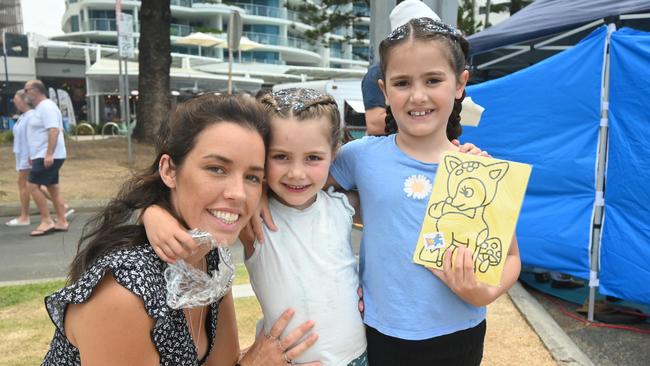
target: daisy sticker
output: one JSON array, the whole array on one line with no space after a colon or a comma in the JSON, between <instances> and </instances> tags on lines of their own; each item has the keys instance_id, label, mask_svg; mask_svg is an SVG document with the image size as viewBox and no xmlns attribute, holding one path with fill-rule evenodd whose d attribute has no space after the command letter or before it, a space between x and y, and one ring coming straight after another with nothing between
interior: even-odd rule
<instances>
[{"instance_id":1,"label":"daisy sticker","mask_svg":"<svg viewBox=\"0 0 650 366\"><path fill-rule=\"evenodd\" d=\"M430 193L432 189L432 183L426 176L422 175L412 175L405 180L404 185L404 191L407 195L407 197L415 199L420 200L427 198Z\"/></svg>"}]
</instances>

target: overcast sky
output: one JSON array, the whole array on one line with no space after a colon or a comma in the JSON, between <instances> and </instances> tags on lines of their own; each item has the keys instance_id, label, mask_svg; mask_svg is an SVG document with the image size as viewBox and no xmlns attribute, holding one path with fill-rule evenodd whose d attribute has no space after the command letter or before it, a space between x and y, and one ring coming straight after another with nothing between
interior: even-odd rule
<instances>
[{"instance_id":1,"label":"overcast sky","mask_svg":"<svg viewBox=\"0 0 650 366\"><path fill-rule=\"evenodd\" d=\"M47 36L52 36L62 34L61 25L62 16L65 10L65 4L64 0L22 0L22 11L24 31L38 33Z\"/></svg>"}]
</instances>

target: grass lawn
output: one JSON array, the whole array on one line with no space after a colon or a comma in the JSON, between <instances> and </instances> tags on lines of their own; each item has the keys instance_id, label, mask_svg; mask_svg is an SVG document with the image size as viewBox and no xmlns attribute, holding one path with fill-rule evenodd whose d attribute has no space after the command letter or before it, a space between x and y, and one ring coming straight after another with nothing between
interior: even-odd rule
<instances>
[{"instance_id":1,"label":"grass lawn","mask_svg":"<svg viewBox=\"0 0 650 366\"><path fill-rule=\"evenodd\" d=\"M44 297L64 286L64 281L53 281L43 283L0 287L0 332L2 340L0 344L0 365L10 365L23 366L40 364L47 351L54 331L54 327L44 307ZM254 342L256 322L261 318L261 310L255 297L235 299L235 303L241 348L249 347ZM237 264L236 271L235 285L248 283L248 274L243 264Z\"/></svg>"}]
</instances>

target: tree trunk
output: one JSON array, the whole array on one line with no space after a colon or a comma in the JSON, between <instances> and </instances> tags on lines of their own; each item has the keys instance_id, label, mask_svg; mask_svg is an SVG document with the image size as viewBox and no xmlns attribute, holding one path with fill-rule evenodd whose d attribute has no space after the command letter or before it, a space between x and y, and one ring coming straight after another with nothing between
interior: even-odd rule
<instances>
[{"instance_id":1,"label":"tree trunk","mask_svg":"<svg viewBox=\"0 0 650 366\"><path fill-rule=\"evenodd\" d=\"M139 92L139 98L137 112L137 124L133 134L137 140L145 142L154 142L161 122L167 119L171 110L170 87L171 45L170 40L170 23L171 19L170 0L142 0L140 12L139 66L138 88Z\"/></svg>"}]
</instances>

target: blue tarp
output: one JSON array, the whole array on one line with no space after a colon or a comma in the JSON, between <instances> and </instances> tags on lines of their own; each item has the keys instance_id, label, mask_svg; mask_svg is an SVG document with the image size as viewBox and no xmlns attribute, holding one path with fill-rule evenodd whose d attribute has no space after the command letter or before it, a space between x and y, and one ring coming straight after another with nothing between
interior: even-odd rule
<instances>
[{"instance_id":1,"label":"blue tarp","mask_svg":"<svg viewBox=\"0 0 650 366\"><path fill-rule=\"evenodd\" d=\"M611 49L611 67L609 149L605 196L605 217L602 236L601 253L600 292L622 298L650 304L650 73L650 34L629 29L623 29L612 34Z\"/></svg>"},{"instance_id":2,"label":"blue tarp","mask_svg":"<svg viewBox=\"0 0 650 366\"><path fill-rule=\"evenodd\" d=\"M486 108L478 128L465 127L461 140L474 142L495 157L532 164L533 169L517 228L517 236L521 250L522 261L527 264L556 270L583 278L589 278L589 253L592 215L595 196L595 172L600 114L600 90L606 27L601 27L573 48L521 71L499 79L468 87L468 96Z\"/></svg>"},{"instance_id":3,"label":"blue tarp","mask_svg":"<svg viewBox=\"0 0 650 366\"><path fill-rule=\"evenodd\" d=\"M533 164L533 170L517 229L522 261L526 264L567 273L582 278L590 278L590 248L594 207L602 76L607 27L602 25L574 47L514 74L467 88L468 95L487 109L478 127L465 127L462 140L473 142L496 157ZM600 292L629 300L650 304L650 172L650 40L650 33L624 28L612 33L611 53L609 115L609 138L605 184L605 209L600 256Z\"/></svg>"}]
</instances>

